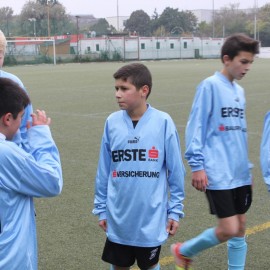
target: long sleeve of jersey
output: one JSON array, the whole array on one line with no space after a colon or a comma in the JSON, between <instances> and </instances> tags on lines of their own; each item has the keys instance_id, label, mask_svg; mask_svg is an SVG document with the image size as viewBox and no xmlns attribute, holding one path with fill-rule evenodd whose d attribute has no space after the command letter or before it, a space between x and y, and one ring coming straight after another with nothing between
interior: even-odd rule
<instances>
[{"instance_id":1,"label":"long sleeve of jersey","mask_svg":"<svg viewBox=\"0 0 270 270\"><path fill-rule=\"evenodd\" d=\"M186 158L190 166L192 171L204 170L204 156L203 149L205 144L208 122L211 115L213 99L212 101L211 85L205 82L198 86L193 103L190 115L188 121L185 134L186 146L185 158Z\"/></svg>"},{"instance_id":2,"label":"long sleeve of jersey","mask_svg":"<svg viewBox=\"0 0 270 270\"><path fill-rule=\"evenodd\" d=\"M168 204L168 218L179 221L179 219L184 217L183 207L183 202L185 194L184 193L184 182L183 180L185 176L185 169L182 162L180 143L180 140L176 129L172 121L167 127L172 130L168 131L165 145L166 151L165 149L166 155L166 163L168 174L168 182L170 193Z\"/></svg>"},{"instance_id":3,"label":"long sleeve of jersey","mask_svg":"<svg viewBox=\"0 0 270 270\"><path fill-rule=\"evenodd\" d=\"M264 121L262 137L260 148L260 159L262 174L265 182L267 186L269 193L270 191L270 112L268 112L265 117Z\"/></svg>"},{"instance_id":4,"label":"long sleeve of jersey","mask_svg":"<svg viewBox=\"0 0 270 270\"><path fill-rule=\"evenodd\" d=\"M28 139L30 147L30 153L27 153L18 147L12 142L6 142L5 140L1 146L1 151L6 154L1 156L1 173L4 175L9 175L10 177L0 177L0 183L7 188L12 190L15 192L29 196L36 197L49 197L58 195L61 191L63 183L62 176L62 172L59 153L57 148L53 140L48 126L36 126L29 129L28 134Z\"/></svg>"},{"instance_id":5,"label":"long sleeve of jersey","mask_svg":"<svg viewBox=\"0 0 270 270\"><path fill-rule=\"evenodd\" d=\"M105 126L104 133L102 138L99 156L98 171L97 169L96 180L96 190L94 202L95 207L93 211L94 216L95 215L99 215L99 220L103 220L106 219L106 208L107 196L108 182L110 177L111 157L109 142L107 125L108 125L106 121Z\"/></svg>"}]
</instances>

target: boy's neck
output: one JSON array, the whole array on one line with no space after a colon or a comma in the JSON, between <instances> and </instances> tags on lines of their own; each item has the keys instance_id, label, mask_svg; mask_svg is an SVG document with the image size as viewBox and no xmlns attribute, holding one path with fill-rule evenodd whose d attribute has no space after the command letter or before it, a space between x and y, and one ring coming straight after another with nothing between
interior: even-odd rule
<instances>
[{"instance_id":1,"label":"boy's neck","mask_svg":"<svg viewBox=\"0 0 270 270\"><path fill-rule=\"evenodd\" d=\"M127 112L130 117L132 121L139 121L141 117L142 117L146 110L147 110L148 106L146 103L145 105L141 107L136 109L136 110L131 111L127 111Z\"/></svg>"},{"instance_id":2,"label":"boy's neck","mask_svg":"<svg viewBox=\"0 0 270 270\"><path fill-rule=\"evenodd\" d=\"M221 70L221 74L222 74L231 82L235 81L233 80L235 79L231 76L230 75L228 71L227 72L226 68L224 68Z\"/></svg>"}]
</instances>

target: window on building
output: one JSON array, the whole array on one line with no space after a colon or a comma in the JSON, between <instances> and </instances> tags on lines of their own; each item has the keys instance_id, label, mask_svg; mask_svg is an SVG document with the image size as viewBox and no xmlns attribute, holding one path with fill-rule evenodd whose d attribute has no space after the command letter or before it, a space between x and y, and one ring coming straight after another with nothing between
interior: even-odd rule
<instances>
[{"instance_id":1,"label":"window on building","mask_svg":"<svg viewBox=\"0 0 270 270\"><path fill-rule=\"evenodd\" d=\"M90 53L91 52L91 48L89 47L87 47L87 52Z\"/></svg>"},{"instance_id":2,"label":"window on building","mask_svg":"<svg viewBox=\"0 0 270 270\"><path fill-rule=\"evenodd\" d=\"M187 46L187 42L184 42L184 47L186 50Z\"/></svg>"},{"instance_id":3,"label":"window on building","mask_svg":"<svg viewBox=\"0 0 270 270\"><path fill-rule=\"evenodd\" d=\"M100 50L99 45L100 44L96 44L96 51L99 51Z\"/></svg>"},{"instance_id":4,"label":"window on building","mask_svg":"<svg viewBox=\"0 0 270 270\"><path fill-rule=\"evenodd\" d=\"M160 49L160 42L156 42L156 49Z\"/></svg>"},{"instance_id":5,"label":"window on building","mask_svg":"<svg viewBox=\"0 0 270 270\"><path fill-rule=\"evenodd\" d=\"M170 49L174 49L174 43L170 43Z\"/></svg>"},{"instance_id":6,"label":"window on building","mask_svg":"<svg viewBox=\"0 0 270 270\"><path fill-rule=\"evenodd\" d=\"M145 48L145 43L141 43L141 49L144 50Z\"/></svg>"}]
</instances>

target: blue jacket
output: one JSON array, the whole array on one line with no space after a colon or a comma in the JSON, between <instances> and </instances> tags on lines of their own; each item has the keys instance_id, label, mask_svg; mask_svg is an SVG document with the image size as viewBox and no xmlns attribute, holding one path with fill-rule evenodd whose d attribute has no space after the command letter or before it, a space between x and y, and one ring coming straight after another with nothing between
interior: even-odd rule
<instances>
[{"instance_id":1,"label":"blue jacket","mask_svg":"<svg viewBox=\"0 0 270 270\"><path fill-rule=\"evenodd\" d=\"M260 148L260 159L262 174L265 182L267 186L268 191L270 192L270 112L268 112L265 116L263 130L261 143Z\"/></svg>"},{"instance_id":2,"label":"blue jacket","mask_svg":"<svg viewBox=\"0 0 270 270\"><path fill-rule=\"evenodd\" d=\"M251 178L250 169L253 165L249 163L248 155L247 134L247 128L245 110L245 101L244 90L235 82L230 82L221 72L216 72L214 75L206 79L198 86L186 128L186 149L185 156L192 171L205 170L209 181L208 189L218 190L229 189L251 184Z\"/></svg>"},{"instance_id":3,"label":"blue jacket","mask_svg":"<svg viewBox=\"0 0 270 270\"><path fill-rule=\"evenodd\" d=\"M155 109L149 105L147 110L134 128L131 119L125 110L112 113L107 119L101 144L100 155L96 178L96 187L93 213L99 216L100 220L107 219L108 228L107 235L111 242L134 246L149 247L161 245L167 238L166 226L168 218L178 221L183 216L184 182L185 170L182 162L179 137L175 126L170 116L165 113Z\"/></svg>"},{"instance_id":4,"label":"blue jacket","mask_svg":"<svg viewBox=\"0 0 270 270\"><path fill-rule=\"evenodd\" d=\"M58 195L62 191L63 180L59 154L56 146L53 140L48 126L34 126L28 130L28 137L30 153L27 153L13 142L6 141L4 135L0 133L0 232L0 270L16 270L20 269L27 270L37 270L37 246L35 216L34 208L33 197L50 197Z\"/></svg>"}]
</instances>

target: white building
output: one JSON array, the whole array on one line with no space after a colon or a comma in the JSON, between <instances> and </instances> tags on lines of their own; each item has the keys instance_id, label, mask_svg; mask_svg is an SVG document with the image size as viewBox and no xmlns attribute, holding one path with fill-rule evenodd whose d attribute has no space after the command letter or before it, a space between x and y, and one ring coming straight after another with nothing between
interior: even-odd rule
<instances>
[{"instance_id":1,"label":"white building","mask_svg":"<svg viewBox=\"0 0 270 270\"><path fill-rule=\"evenodd\" d=\"M116 59L116 57L123 60L156 60L161 59L208 58L218 58L220 55L220 50L223 44L224 38L209 38L187 37L133 37L121 36L119 37L113 36L111 37L105 37L81 39L79 42L80 51L82 56L88 55L92 58L98 58L103 56L101 55L105 55L110 59Z\"/></svg>"}]
</instances>

